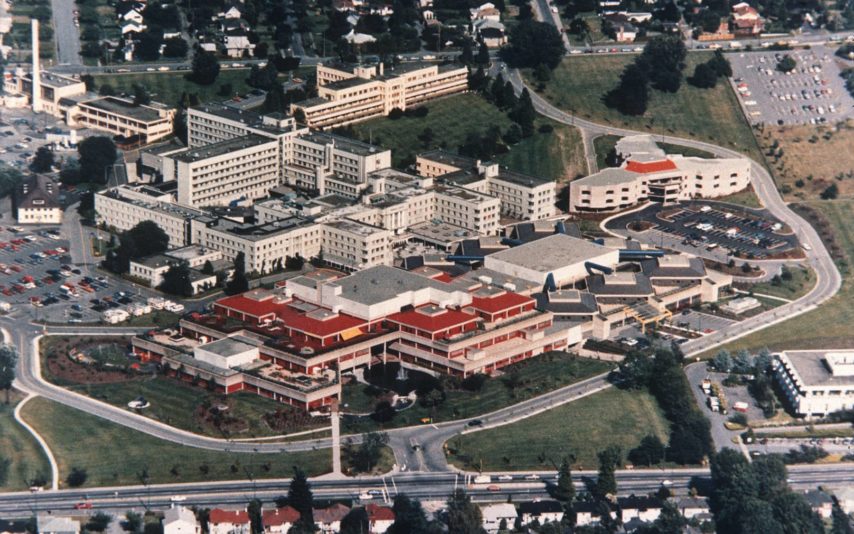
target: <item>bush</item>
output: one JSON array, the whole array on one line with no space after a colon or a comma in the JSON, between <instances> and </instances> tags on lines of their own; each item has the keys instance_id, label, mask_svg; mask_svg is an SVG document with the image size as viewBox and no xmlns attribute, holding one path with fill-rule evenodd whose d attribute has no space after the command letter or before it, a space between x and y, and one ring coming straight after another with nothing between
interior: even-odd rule
<instances>
[{"instance_id":1,"label":"bush","mask_svg":"<svg viewBox=\"0 0 854 534\"><path fill-rule=\"evenodd\" d=\"M552 125L548 124L543 124L538 128L538 132L543 134L547 134L552 133L554 129Z\"/></svg>"},{"instance_id":2,"label":"bush","mask_svg":"<svg viewBox=\"0 0 854 534\"><path fill-rule=\"evenodd\" d=\"M391 120L397 120L403 117L404 117L404 111L399 108L393 108L389 113L388 118Z\"/></svg>"},{"instance_id":3,"label":"bush","mask_svg":"<svg viewBox=\"0 0 854 534\"><path fill-rule=\"evenodd\" d=\"M480 373L476 373L469 376L464 379L461 384L462 388L468 391L477 392L481 390L485 384L488 379L487 375Z\"/></svg>"},{"instance_id":4,"label":"bush","mask_svg":"<svg viewBox=\"0 0 854 534\"><path fill-rule=\"evenodd\" d=\"M66 480L67 484L72 487L79 487L83 485L88 478L88 474L86 470L82 468L77 467L73 467L71 472L68 476Z\"/></svg>"},{"instance_id":5,"label":"bush","mask_svg":"<svg viewBox=\"0 0 854 534\"><path fill-rule=\"evenodd\" d=\"M729 421L732 423L743 426L748 426L748 420L747 416L743 413L736 412L729 417Z\"/></svg>"}]
</instances>

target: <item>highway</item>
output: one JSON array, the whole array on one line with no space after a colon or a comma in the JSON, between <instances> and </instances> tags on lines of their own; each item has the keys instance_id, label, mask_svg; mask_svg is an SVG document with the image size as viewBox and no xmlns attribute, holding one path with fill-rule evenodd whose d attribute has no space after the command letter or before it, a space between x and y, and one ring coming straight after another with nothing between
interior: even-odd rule
<instances>
[{"instance_id":1,"label":"highway","mask_svg":"<svg viewBox=\"0 0 854 534\"><path fill-rule=\"evenodd\" d=\"M254 497L267 502L287 493L288 479L216 482L146 486L131 486L51 491L7 493L0 495L0 518L20 517L22 512L68 511L80 502L91 502L94 509L120 512L148 507L163 508L170 506L172 497L180 496L186 506L244 505ZM547 486L555 482L556 471L521 473L490 473L492 480L489 485L498 486L490 491L487 484L471 484L471 478L461 473L416 473L342 479L321 478L310 481L316 499L355 499L369 490L379 490L390 499L400 492L422 500L444 500L456 488L465 487L475 501L494 501L505 502L510 496L515 502L548 497ZM704 468L671 470L621 470L616 475L620 494L645 494L656 491L665 483L677 494L685 495L694 483L708 482L708 470ZM789 466L788 473L790 484L794 489L802 490L822 486L846 486L854 476L854 464ZM585 483L595 481L595 471L577 471L572 474L577 491L585 490Z\"/></svg>"}]
</instances>

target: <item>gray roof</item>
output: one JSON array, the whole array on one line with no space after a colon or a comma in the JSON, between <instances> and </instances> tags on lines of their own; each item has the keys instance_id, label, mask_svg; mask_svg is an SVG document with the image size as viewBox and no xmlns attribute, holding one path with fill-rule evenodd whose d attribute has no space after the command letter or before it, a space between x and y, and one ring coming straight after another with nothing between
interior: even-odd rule
<instances>
[{"instance_id":1,"label":"gray roof","mask_svg":"<svg viewBox=\"0 0 854 534\"><path fill-rule=\"evenodd\" d=\"M365 305L374 305L391 299L402 293L427 288L431 288L446 292L450 292L461 288L457 285L434 280L414 273L390 266L377 266L356 272L349 276L330 282L329 286L342 287L341 297Z\"/></svg>"},{"instance_id":2,"label":"gray roof","mask_svg":"<svg viewBox=\"0 0 854 534\"><path fill-rule=\"evenodd\" d=\"M130 101L114 97L105 97L84 102L79 105L89 107L126 117L139 121L146 122L152 122L165 120L165 117L161 117L157 110L149 106L136 106Z\"/></svg>"},{"instance_id":3,"label":"gray roof","mask_svg":"<svg viewBox=\"0 0 854 534\"><path fill-rule=\"evenodd\" d=\"M614 250L583 239L576 238L563 234L555 234L550 236L517 246L488 256L487 261L494 259L521 266L541 272L549 272L600 256Z\"/></svg>"},{"instance_id":4,"label":"gray roof","mask_svg":"<svg viewBox=\"0 0 854 534\"><path fill-rule=\"evenodd\" d=\"M477 159L459 155L443 150L432 150L418 154L417 157L453 166L463 170L473 168L477 165Z\"/></svg>"},{"instance_id":5,"label":"gray roof","mask_svg":"<svg viewBox=\"0 0 854 534\"><path fill-rule=\"evenodd\" d=\"M17 190L16 203L17 208L31 209L34 208L57 208L61 207L59 200L59 186L51 179L42 175L34 175L22 181Z\"/></svg>"},{"instance_id":6,"label":"gray roof","mask_svg":"<svg viewBox=\"0 0 854 534\"><path fill-rule=\"evenodd\" d=\"M232 337L226 337L200 346L198 347L204 350L224 357L234 356L255 348L254 346Z\"/></svg>"},{"instance_id":7,"label":"gray roof","mask_svg":"<svg viewBox=\"0 0 854 534\"><path fill-rule=\"evenodd\" d=\"M663 265L656 258L640 261L642 272L650 278L696 278L706 276L706 270L702 259L694 257L686 258L685 265Z\"/></svg>"},{"instance_id":8,"label":"gray roof","mask_svg":"<svg viewBox=\"0 0 854 534\"><path fill-rule=\"evenodd\" d=\"M322 132L314 131L299 137L298 141L307 141L322 145L334 144L336 148L359 155L366 156L389 151L376 146L350 138L338 135Z\"/></svg>"},{"instance_id":9,"label":"gray roof","mask_svg":"<svg viewBox=\"0 0 854 534\"><path fill-rule=\"evenodd\" d=\"M551 294L547 294L542 292L531 295L537 300L537 309L548 311L560 315L586 315L598 312L598 308L595 296L589 292L574 290L570 290L578 292L578 300L560 300L553 298ZM561 291L557 293L566 293L566 291Z\"/></svg>"},{"instance_id":10,"label":"gray roof","mask_svg":"<svg viewBox=\"0 0 854 534\"><path fill-rule=\"evenodd\" d=\"M619 185L633 183L636 179L638 175L634 173L621 168L607 168L583 178L574 181L573 184L578 185Z\"/></svg>"},{"instance_id":11,"label":"gray roof","mask_svg":"<svg viewBox=\"0 0 854 534\"><path fill-rule=\"evenodd\" d=\"M834 352L842 352L844 351L822 350L798 350L796 351L786 351L785 354L806 386L849 386L854 385L854 376L834 376L831 372L825 361L826 356Z\"/></svg>"},{"instance_id":12,"label":"gray roof","mask_svg":"<svg viewBox=\"0 0 854 534\"><path fill-rule=\"evenodd\" d=\"M253 134L243 136L195 148L189 148L183 151L167 156L176 160L190 163L199 161L228 154L232 152L269 143L277 144L277 140Z\"/></svg>"},{"instance_id":13,"label":"gray roof","mask_svg":"<svg viewBox=\"0 0 854 534\"><path fill-rule=\"evenodd\" d=\"M644 275L639 273L617 273L626 279L626 283L613 283L613 275L593 275L587 277L587 283L588 291L593 294L599 296L636 296L641 297L651 295L654 293L649 279ZM623 276L628 274L633 274L633 277Z\"/></svg>"}]
</instances>

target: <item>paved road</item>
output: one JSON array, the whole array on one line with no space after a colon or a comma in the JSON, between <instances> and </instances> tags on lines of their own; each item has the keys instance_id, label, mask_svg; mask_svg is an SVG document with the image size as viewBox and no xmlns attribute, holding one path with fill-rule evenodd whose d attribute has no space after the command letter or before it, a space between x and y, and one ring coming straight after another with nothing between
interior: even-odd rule
<instances>
[{"instance_id":1,"label":"paved road","mask_svg":"<svg viewBox=\"0 0 854 534\"><path fill-rule=\"evenodd\" d=\"M75 4L73 0L51 0L51 4L53 16L53 26L57 53L58 63L61 65L81 66L79 30L73 23L73 12L75 8Z\"/></svg>"},{"instance_id":2,"label":"paved road","mask_svg":"<svg viewBox=\"0 0 854 534\"><path fill-rule=\"evenodd\" d=\"M122 513L129 509L140 509L149 506L162 509L169 506L171 496L180 495L186 498L186 506L243 505L255 496L267 503L276 497L287 493L288 479L275 480L214 482L191 484L173 484L47 491L35 494L25 492L0 494L0 517L19 517L22 511L34 513L40 511L69 511L79 502L91 501L95 510L114 510ZM421 500L445 500L454 488L466 485L464 476L456 473L412 473L381 477L364 477L344 479L321 478L312 481L312 489L316 499L354 499L369 489L383 490L391 499L400 492ZM708 469L696 469L619 471L616 476L620 494L645 494L656 491L666 479L670 481L672 490L678 494L686 494L692 480L708 480ZM492 473L493 483L501 487L500 491L490 492L482 485L468 486L468 493L478 502L492 501L506 502L509 496L515 501L547 497L546 484L554 481L554 472L538 472L540 478L534 481L527 478L532 473L506 473L513 480L500 482L497 477L503 473ZM854 474L854 464L788 466L788 472L791 487L798 490L814 488L820 485L835 487L848 485ZM597 473L590 471L573 472L575 485L578 490L584 489L585 480L594 480Z\"/></svg>"},{"instance_id":3,"label":"paved road","mask_svg":"<svg viewBox=\"0 0 854 534\"><path fill-rule=\"evenodd\" d=\"M811 250L806 252L806 260L817 274L817 282L812 291L797 300L747 319L727 329L685 343L682 348L686 355L695 355L781 321L810 311L836 294L841 285L841 277L834 263L813 227L790 209L780 195L770 174L757 162L751 161L752 183L757 196L768 211L795 232L800 242L808 244ZM602 135L635 135L643 132L603 125L575 117L555 107L533 91L529 91L537 112L559 122L576 126L591 137ZM700 141L671 136L655 135L657 141L681 145L704 150L720 157L745 158L744 154L731 149ZM524 83L518 70L504 70L505 75L521 93Z\"/></svg>"}]
</instances>

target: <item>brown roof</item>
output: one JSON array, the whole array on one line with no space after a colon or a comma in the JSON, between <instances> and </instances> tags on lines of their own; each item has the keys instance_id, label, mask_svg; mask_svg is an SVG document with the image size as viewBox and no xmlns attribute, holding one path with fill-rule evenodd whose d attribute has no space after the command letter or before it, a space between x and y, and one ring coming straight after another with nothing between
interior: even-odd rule
<instances>
[{"instance_id":1,"label":"brown roof","mask_svg":"<svg viewBox=\"0 0 854 534\"><path fill-rule=\"evenodd\" d=\"M59 186L51 179L42 175L34 175L22 181L17 191L16 199L18 208L54 208L61 207L58 199L59 193Z\"/></svg>"},{"instance_id":2,"label":"brown roof","mask_svg":"<svg viewBox=\"0 0 854 534\"><path fill-rule=\"evenodd\" d=\"M284 507L271 510L267 510L262 513L262 520L265 527L275 526L287 524L292 524L298 521L301 517L299 511L289 506L284 506Z\"/></svg>"},{"instance_id":3,"label":"brown roof","mask_svg":"<svg viewBox=\"0 0 854 534\"><path fill-rule=\"evenodd\" d=\"M326 508L320 509L314 509L313 513L315 522L320 523L325 523L329 524L341 521L349 512L350 510L347 506L337 503Z\"/></svg>"}]
</instances>

